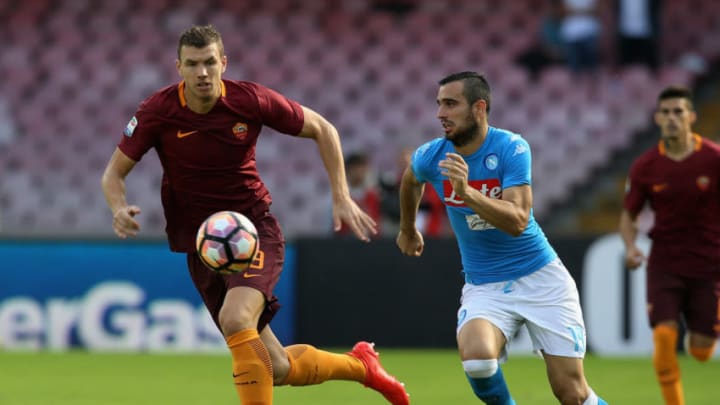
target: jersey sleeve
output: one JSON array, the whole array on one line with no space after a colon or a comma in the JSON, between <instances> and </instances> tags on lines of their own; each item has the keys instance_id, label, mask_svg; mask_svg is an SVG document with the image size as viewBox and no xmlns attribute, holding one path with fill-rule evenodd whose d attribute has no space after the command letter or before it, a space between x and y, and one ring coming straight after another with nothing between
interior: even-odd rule
<instances>
[{"instance_id":1,"label":"jersey sleeve","mask_svg":"<svg viewBox=\"0 0 720 405\"><path fill-rule=\"evenodd\" d=\"M505 151L505 157L503 160L505 163L502 174L502 179L501 181L503 189L516 186L531 184L531 166L532 162L530 146L526 140L519 136L514 136L514 139L508 145Z\"/></svg>"},{"instance_id":2,"label":"jersey sleeve","mask_svg":"<svg viewBox=\"0 0 720 405\"><path fill-rule=\"evenodd\" d=\"M130 120L124 130L120 141L118 147L123 153L136 162L140 161L144 154L148 152L156 143L157 132L153 129L155 125L152 114L145 108L143 103Z\"/></svg>"},{"instance_id":3,"label":"jersey sleeve","mask_svg":"<svg viewBox=\"0 0 720 405\"><path fill-rule=\"evenodd\" d=\"M645 187L640 180L639 175L642 169L640 164L637 162L632 165L629 175L626 181L625 192L623 203L623 207L632 215L638 214L643 208L647 198Z\"/></svg>"},{"instance_id":4,"label":"jersey sleeve","mask_svg":"<svg viewBox=\"0 0 720 405\"><path fill-rule=\"evenodd\" d=\"M263 124L281 133L293 135L297 135L301 132L304 122L304 114L301 105L297 102L288 98L273 90L256 83L253 83L258 102L259 114Z\"/></svg>"},{"instance_id":5,"label":"jersey sleeve","mask_svg":"<svg viewBox=\"0 0 720 405\"><path fill-rule=\"evenodd\" d=\"M412 156L410 166L417 180L422 183L429 181L431 177L431 167L432 153L430 153L430 144L424 144L415 151Z\"/></svg>"}]
</instances>

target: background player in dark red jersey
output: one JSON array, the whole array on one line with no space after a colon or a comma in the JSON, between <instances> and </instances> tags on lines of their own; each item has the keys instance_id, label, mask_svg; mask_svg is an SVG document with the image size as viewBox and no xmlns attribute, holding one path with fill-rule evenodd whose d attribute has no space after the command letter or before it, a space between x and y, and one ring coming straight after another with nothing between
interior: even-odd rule
<instances>
[{"instance_id":1,"label":"background player in dark red jersey","mask_svg":"<svg viewBox=\"0 0 720 405\"><path fill-rule=\"evenodd\" d=\"M402 385L382 368L371 344L361 341L348 354L335 354L319 350L309 345L282 346L268 324L279 307L273 290L279 278L284 258L284 240L279 225L269 211L271 198L257 172L255 160L255 145L262 126L266 125L280 132L315 140L329 177L333 203L333 220L336 231L343 223L359 238L366 241L376 232L376 223L352 201L346 182L339 136L334 126L317 113L263 86L253 83L221 79L227 63L220 34L211 26L193 26L181 35L178 46L177 69L183 80L178 84L161 89L143 102L125 129L124 134L103 175L102 187L113 216L113 229L120 238L136 235L141 226L135 218L142 211L126 201L124 179L146 152L155 147L163 167L162 199L167 225L166 229L171 250L186 253L190 274L216 324L225 337L232 356L232 375L241 404L271 405L273 385L309 385L335 379L359 381L383 394L394 405L408 405L408 397ZM212 272L201 263L194 246L194 234L206 216L221 210L231 210L243 213L255 223L260 237L260 251L253 265L247 272L226 276Z\"/></svg>"},{"instance_id":2,"label":"background player in dark red jersey","mask_svg":"<svg viewBox=\"0 0 720 405\"><path fill-rule=\"evenodd\" d=\"M626 266L631 269L639 267L646 258L635 243L638 232L636 221L638 214L648 201L655 214L655 222L649 233L652 243L647 266L647 298L650 323L653 329L654 349L653 363L666 404L684 404L680 373L676 352L680 322L684 320L688 333L688 352L699 361L706 361L713 355L720 327L720 146L692 132L691 126L696 120L690 89L670 86L660 93L654 118L661 131L661 140L657 146L646 152L635 161L631 169L619 229L626 247Z\"/></svg>"}]
</instances>

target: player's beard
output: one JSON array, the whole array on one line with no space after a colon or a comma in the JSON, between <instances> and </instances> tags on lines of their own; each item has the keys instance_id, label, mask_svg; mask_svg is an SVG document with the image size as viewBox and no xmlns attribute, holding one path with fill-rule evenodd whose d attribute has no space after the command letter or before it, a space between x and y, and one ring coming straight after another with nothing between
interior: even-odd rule
<instances>
[{"instance_id":1,"label":"player's beard","mask_svg":"<svg viewBox=\"0 0 720 405\"><path fill-rule=\"evenodd\" d=\"M470 143L479 136L480 130L478 123L475 121L473 116L470 113L465 121L470 123L468 127L462 128L458 128L455 133L451 135L446 133L445 138L452 142L455 147L462 147Z\"/></svg>"}]
</instances>

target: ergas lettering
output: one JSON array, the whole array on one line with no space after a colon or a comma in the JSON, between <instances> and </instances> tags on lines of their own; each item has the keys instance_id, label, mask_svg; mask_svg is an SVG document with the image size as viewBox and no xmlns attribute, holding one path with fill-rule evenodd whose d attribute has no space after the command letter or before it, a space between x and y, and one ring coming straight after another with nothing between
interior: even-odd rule
<instances>
[{"instance_id":1,"label":"ergas lettering","mask_svg":"<svg viewBox=\"0 0 720 405\"><path fill-rule=\"evenodd\" d=\"M222 351L227 347L204 306L194 307L192 303L179 299L161 299L147 300L145 291L133 282L109 281L92 286L82 297L61 298L49 297L43 302L34 298L18 296L0 301L0 341L7 349L39 349L64 350L74 346L80 346L99 351Z\"/></svg>"}]
</instances>

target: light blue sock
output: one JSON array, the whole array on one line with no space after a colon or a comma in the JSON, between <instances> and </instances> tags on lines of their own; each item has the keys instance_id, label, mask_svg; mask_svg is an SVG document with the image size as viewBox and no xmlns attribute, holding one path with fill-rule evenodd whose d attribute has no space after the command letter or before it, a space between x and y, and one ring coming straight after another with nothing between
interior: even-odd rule
<instances>
[{"instance_id":1,"label":"light blue sock","mask_svg":"<svg viewBox=\"0 0 720 405\"><path fill-rule=\"evenodd\" d=\"M472 378L466 374L469 382L476 396L486 403L488 405L516 405L515 401L512 399L502 372L500 368L498 368L496 373L487 378Z\"/></svg>"},{"instance_id":2,"label":"light blue sock","mask_svg":"<svg viewBox=\"0 0 720 405\"><path fill-rule=\"evenodd\" d=\"M598 405L608 405L608 403L604 400L602 398L598 397Z\"/></svg>"}]
</instances>

